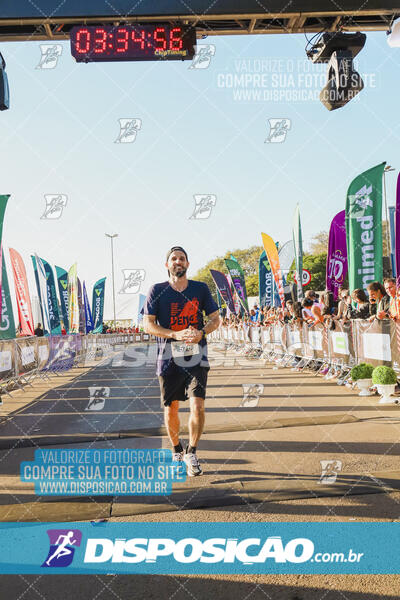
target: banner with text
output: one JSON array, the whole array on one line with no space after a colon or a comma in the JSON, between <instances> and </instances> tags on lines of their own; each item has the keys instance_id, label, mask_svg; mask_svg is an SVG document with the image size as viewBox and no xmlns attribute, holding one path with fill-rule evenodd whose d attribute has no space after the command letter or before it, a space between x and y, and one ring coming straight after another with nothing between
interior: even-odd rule
<instances>
[{"instance_id":1,"label":"banner with text","mask_svg":"<svg viewBox=\"0 0 400 600\"><path fill-rule=\"evenodd\" d=\"M385 162L362 173L352 181L348 189L346 203L346 229L349 283L350 292L358 288L365 289L370 282L383 280L382 248L382 180Z\"/></svg>"}]
</instances>

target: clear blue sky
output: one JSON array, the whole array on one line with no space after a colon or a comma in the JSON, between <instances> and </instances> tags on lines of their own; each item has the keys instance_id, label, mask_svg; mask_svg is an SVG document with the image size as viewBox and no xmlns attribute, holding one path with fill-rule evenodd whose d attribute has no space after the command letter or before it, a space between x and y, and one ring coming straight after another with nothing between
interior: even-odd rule
<instances>
[{"instance_id":1,"label":"clear blue sky","mask_svg":"<svg viewBox=\"0 0 400 600\"><path fill-rule=\"evenodd\" d=\"M212 37L198 42L217 47L208 69L189 69L190 62L111 63L75 64L66 42L56 69L36 69L40 56L39 42L3 43L0 48L7 62L12 108L0 114L1 173L0 193L11 193L4 226L4 245L20 251L30 274L31 294L35 294L29 255L34 251L53 264L68 268L77 260L79 275L90 288L99 277L108 276L105 318L112 317L110 243L103 233L119 233L115 246L117 313L119 317L134 317L135 296L117 294L122 285L122 269L144 268L147 275L141 290L145 293L152 283L166 279L165 254L170 245L181 244L188 250L192 275L209 260L227 251L261 243L261 230L283 243L291 237L291 220L297 201L300 205L305 247L317 232L328 229L332 217L344 207L347 186L358 173L385 160L399 170L399 150L400 49L389 48L384 33L368 34L366 46L358 58L358 67L367 85L356 100L330 114L319 101L294 101L294 92L307 73L316 77L308 91L319 92L324 80L325 66L314 66L305 59L303 35ZM260 89L252 78L246 90L266 92L265 100L233 98L236 89L221 87L232 75L253 72L263 60L266 87ZM60 220L40 220L45 205L44 194L65 193L69 200ZM208 220L189 220L194 205L193 194L215 194L218 202ZM116 144L120 118L140 118L143 124L133 144ZM291 128L284 143L265 143L270 118L291 118ZM389 205L394 203L396 171L387 175ZM288 100L275 101L266 97L280 86L289 93Z\"/></svg>"}]
</instances>

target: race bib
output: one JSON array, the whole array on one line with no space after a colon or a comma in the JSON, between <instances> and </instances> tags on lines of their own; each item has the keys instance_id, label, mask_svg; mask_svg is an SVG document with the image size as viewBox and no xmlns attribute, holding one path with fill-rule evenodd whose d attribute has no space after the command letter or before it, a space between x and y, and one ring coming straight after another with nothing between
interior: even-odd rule
<instances>
[{"instance_id":1,"label":"race bib","mask_svg":"<svg viewBox=\"0 0 400 600\"><path fill-rule=\"evenodd\" d=\"M193 343L195 344L187 344L183 342L176 341L171 343L172 354L174 358L179 358L192 356L200 353L200 349L199 344Z\"/></svg>"}]
</instances>

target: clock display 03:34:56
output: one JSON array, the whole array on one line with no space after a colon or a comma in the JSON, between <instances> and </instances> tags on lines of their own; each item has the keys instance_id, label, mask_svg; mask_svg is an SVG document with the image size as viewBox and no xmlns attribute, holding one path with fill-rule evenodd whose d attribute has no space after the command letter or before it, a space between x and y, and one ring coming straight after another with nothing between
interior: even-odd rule
<instances>
[{"instance_id":1,"label":"clock display 03:34:56","mask_svg":"<svg viewBox=\"0 0 400 600\"><path fill-rule=\"evenodd\" d=\"M87 62L125 60L147 60L168 59L179 60L192 59L195 51L196 33L194 28L180 25L157 24L115 26L111 25L97 26L83 26L73 27L70 32L71 50L72 56L79 62Z\"/></svg>"}]
</instances>

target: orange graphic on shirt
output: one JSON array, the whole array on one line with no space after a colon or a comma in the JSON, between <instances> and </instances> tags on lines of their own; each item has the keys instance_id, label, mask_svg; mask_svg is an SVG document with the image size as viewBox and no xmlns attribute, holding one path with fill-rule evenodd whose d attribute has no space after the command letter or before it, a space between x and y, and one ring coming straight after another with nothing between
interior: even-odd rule
<instances>
[{"instance_id":1,"label":"orange graphic on shirt","mask_svg":"<svg viewBox=\"0 0 400 600\"><path fill-rule=\"evenodd\" d=\"M198 328L199 316L199 301L197 298L193 298L191 301L187 301L182 309L179 313L179 303L171 303L170 329L177 331L179 331L187 328L191 325L196 328Z\"/></svg>"}]
</instances>

